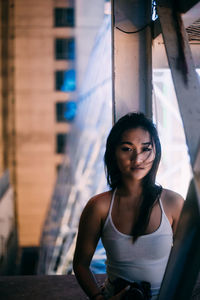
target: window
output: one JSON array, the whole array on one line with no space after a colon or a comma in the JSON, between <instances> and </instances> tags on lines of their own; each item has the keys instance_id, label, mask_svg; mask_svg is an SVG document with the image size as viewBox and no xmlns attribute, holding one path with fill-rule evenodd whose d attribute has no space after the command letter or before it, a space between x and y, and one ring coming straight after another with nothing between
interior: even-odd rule
<instances>
[{"instance_id":1,"label":"window","mask_svg":"<svg viewBox=\"0 0 200 300\"><path fill-rule=\"evenodd\" d=\"M75 118L76 114L77 106L75 102L73 101L70 101L66 102L57 102L56 105L56 121L59 122L64 122L71 121Z\"/></svg>"},{"instance_id":2,"label":"window","mask_svg":"<svg viewBox=\"0 0 200 300\"><path fill-rule=\"evenodd\" d=\"M54 23L55 27L74 27L74 8L55 8L54 13Z\"/></svg>"},{"instance_id":3,"label":"window","mask_svg":"<svg viewBox=\"0 0 200 300\"><path fill-rule=\"evenodd\" d=\"M56 105L56 121L59 122L66 122L65 114L66 110L66 102L57 102Z\"/></svg>"},{"instance_id":4,"label":"window","mask_svg":"<svg viewBox=\"0 0 200 300\"><path fill-rule=\"evenodd\" d=\"M61 171L62 164L57 164L56 167L56 172L59 173L60 169Z\"/></svg>"},{"instance_id":5,"label":"window","mask_svg":"<svg viewBox=\"0 0 200 300\"><path fill-rule=\"evenodd\" d=\"M65 152L65 148L66 138L67 137L66 133L60 133L56 135L56 153L61 154L59 153L63 153Z\"/></svg>"},{"instance_id":6,"label":"window","mask_svg":"<svg viewBox=\"0 0 200 300\"><path fill-rule=\"evenodd\" d=\"M76 87L75 76L75 70L69 70L67 71L56 71L55 74L55 88L57 91L61 91L66 92L74 91Z\"/></svg>"},{"instance_id":7,"label":"window","mask_svg":"<svg viewBox=\"0 0 200 300\"><path fill-rule=\"evenodd\" d=\"M69 101L67 102L57 102L56 105L56 121L59 122L67 122L73 121L76 115L77 107L76 103L73 101Z\"/></svg>"},{"instance_id":8,"label":"window","mask_svg":"<svg viewBox=\"0 0 200 300\"><path fill-rule=\"evenodd\" d=\"M69 59L73 60L75 57L75 42L74 38L62 39L60 38L55 40L55 55L56 59Z\"/></svg>"},{"instance_id":9,"label":"window","mask_svg":"<svg viewBox=\"0 0 200 300\"><path fill-rule=\"evenodd\" d=\"M65 176L66 179L68 175L68 170L69 172L68 167L66 164L60 163L56 165L56 171L57 173L61 172L63 176Z\"/></svg>"},{"instance_id":10,"label":"window","mask_svg":"<svg viewBox=\"0 0 200 300\"><path fill-rule=\"evenodd\" d=\"M76 115L77 109L77 104L73 101L68 101L66 104L66 109L64 113L64 116L66 120L70 122L71 121L73 121Z\"/></svg>"},{"instance_id":11,"label":"window","mask_svg":"<svg viewBox=\"0 0 200 300\"><path fill-rule=\"evenodd\" d=\"M64 82L64 75L65 71L56 71L55 74L55 79L56 83L55 81L55 86L56 90L61 90Z\"/></svg>"}]
</instances>

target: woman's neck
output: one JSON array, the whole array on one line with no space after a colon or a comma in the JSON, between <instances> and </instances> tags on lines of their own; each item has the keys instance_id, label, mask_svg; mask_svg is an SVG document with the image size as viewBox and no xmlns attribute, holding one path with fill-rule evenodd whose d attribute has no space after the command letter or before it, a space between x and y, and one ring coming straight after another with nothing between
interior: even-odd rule
<instances>
[{"instance_id":1,"label":"woman's neck","mask_svg":"<svg viewBox=\"0 0 200 300\"><path fill-rule=\"evenodd\" d=\"M142 185L142 181L136 181L130 180L132 181L124 180L121 185L118 189L118 191L125 195L133 195L137 197L137 196L141 196L142 194L142 189L143 189Z\"/></svg>"}]
</instances>

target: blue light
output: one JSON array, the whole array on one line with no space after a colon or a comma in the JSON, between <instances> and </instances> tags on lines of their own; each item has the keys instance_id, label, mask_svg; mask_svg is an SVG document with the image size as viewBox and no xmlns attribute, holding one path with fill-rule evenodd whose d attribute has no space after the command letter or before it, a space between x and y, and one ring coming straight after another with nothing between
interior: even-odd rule
<instances>
[{"instance_id":1,"label":"blue light","mask_svg":"<svg viewBox=\"0 0 200 300\"><path fill-rule=\"evenodd\" d=\"M67 121L71 121L75 118L77 110L77 105L74 101L70 101L66 103L65 109L64 116Z\"/></svg>"},{"instance_id":2,"label":"blue light","mask_svg":"<svg viewBox=\"0 0 200 300\"><path fill-rule=\"evenodd\" d=\"M66 92L74 91L76 88L76 75L75 70L69 70L64 73L64 82L61 88L61 91Z\"/></svg>"}]
</instances>

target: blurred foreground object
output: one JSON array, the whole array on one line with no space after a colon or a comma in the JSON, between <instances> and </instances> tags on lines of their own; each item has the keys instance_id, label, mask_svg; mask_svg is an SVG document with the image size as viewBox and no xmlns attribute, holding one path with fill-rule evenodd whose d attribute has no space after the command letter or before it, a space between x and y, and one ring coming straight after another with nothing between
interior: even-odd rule
<instances>
[{"instance_id":1,"label":"blurred foreground object","mask_svg":"<svg viewBox=\"0 0 200 300\"><path fill-rule=\"evenodd\" d=\"M18 245L16 225L15 215L14 208L14 200L13 189L10 184L9 173L7 170L0 179L0 275L14 275L18 250Z\"/></svg>"}]
</instances>

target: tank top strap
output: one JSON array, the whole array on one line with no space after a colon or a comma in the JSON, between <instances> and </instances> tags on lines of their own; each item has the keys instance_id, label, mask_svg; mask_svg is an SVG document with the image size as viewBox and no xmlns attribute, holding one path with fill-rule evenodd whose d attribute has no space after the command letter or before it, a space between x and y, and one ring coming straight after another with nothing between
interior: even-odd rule
<instances>
[{"instance_id":1,"label":"tank top strap","mask_svg":"<svg viewBox=\"0 0 200 300\"><path fill-rule=\"evenodd\" d=\"M162 202L161 197L159 197L159 202L161 209L162 213L165 213L164 210Z\"/></svg>"},{"instance_id":2,"label":"tank top strap","mask_svg":"<svg viewBox=\"0 0 200 300\"><path fill-rule=\"evenodd\" d=\"M111 200L110 205L107 216L105 222L103 226L103 231L104 231L108 223L109 221L110 223L112 209L113 205L116 192L117 189L116 188L113 192Z\"/></svg>"},{"instance_id":3,"label":"tank top strap","mask_svg":"<svg viewBox=\"0 0 200 300\"><path fill-rule=\"evenodd\" d=\"M114 203L115 195L117 190L116 188L113 192L110 205L109 210L108 216L109 215L110 216L112 211L113 203Z\"/></svg>"},{"instance_id":4,"label":"tank top strap","mask_svg":"<svg viewBox=\"0 0 200 300\"><path fill-rule=\"evenodd\" d=\"M161 208L162 214L162 224L164 221L165 226L167 226L166 229L167 227L172 234L172 228L168 218L164 210L164 208L162 203L161 196L159 199L159 203Z\"/></svg>"}]
</instances>

